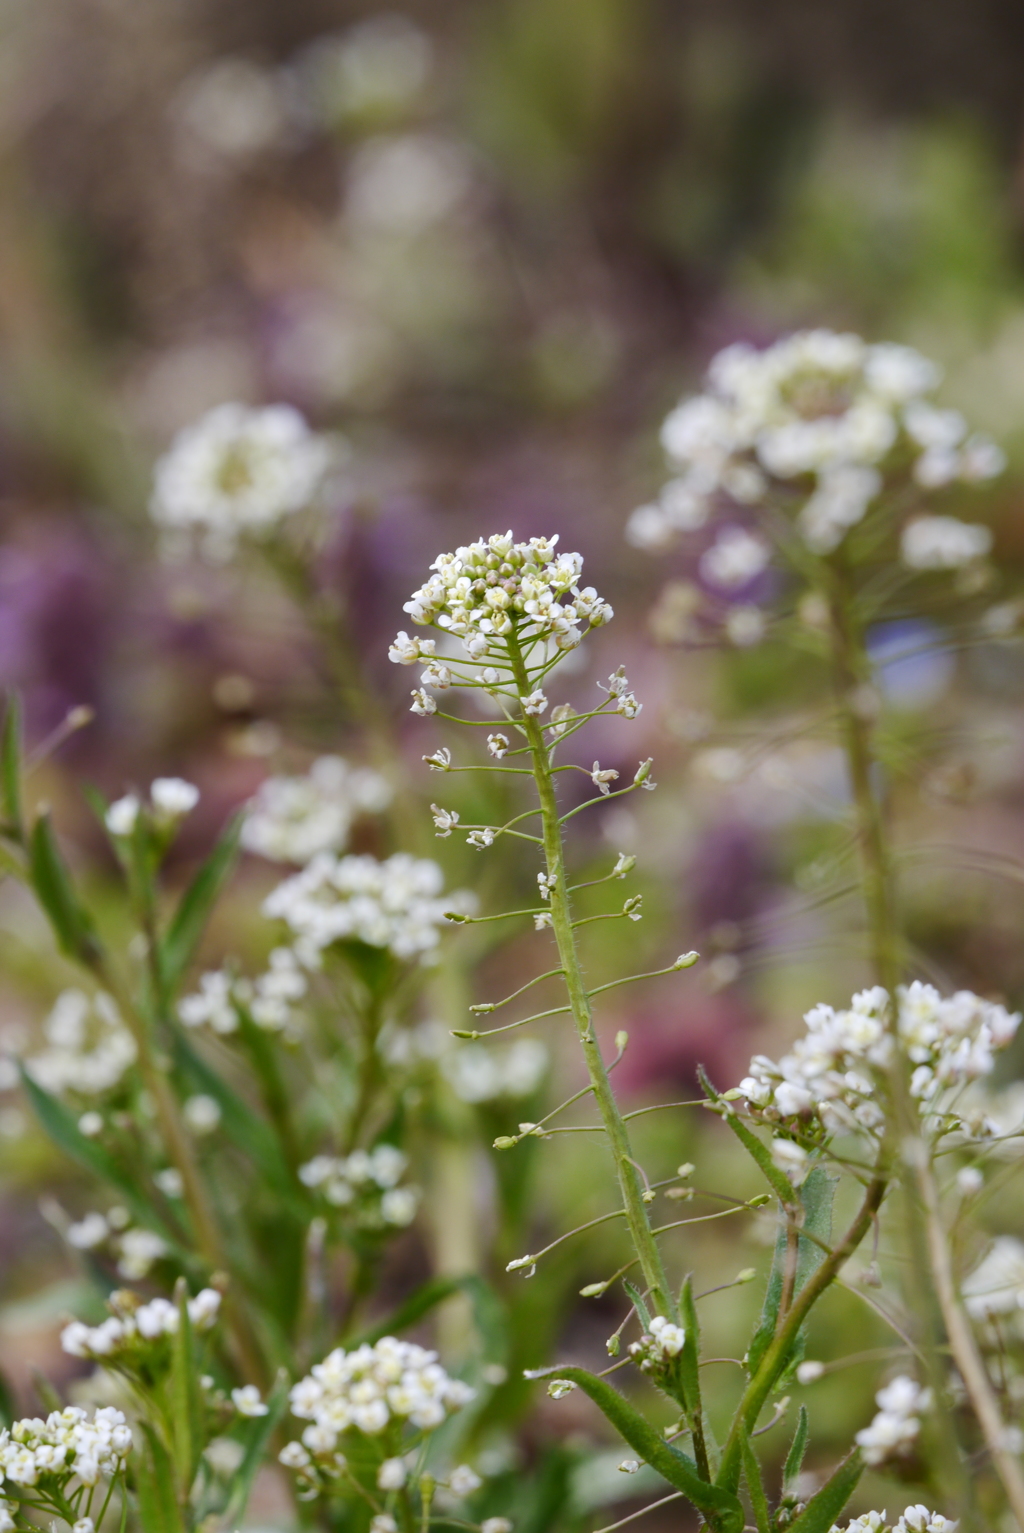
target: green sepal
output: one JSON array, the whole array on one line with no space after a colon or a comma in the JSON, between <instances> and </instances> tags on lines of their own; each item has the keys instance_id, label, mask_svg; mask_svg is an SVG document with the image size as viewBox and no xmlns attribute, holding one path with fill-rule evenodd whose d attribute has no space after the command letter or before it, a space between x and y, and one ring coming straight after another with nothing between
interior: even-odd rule
<instances>
[{"instance_id":1,"label":"green sepal","mask_svg":"<svg viewBox=\"0 0 1024 1533\"><path fill-rule=\"evenodd\" d=\"M145 1440L132 1459L141 1526L148 1533L186 1533L186 1526L175 1492L173 1464L167 1450L149 1423L142 1421L138 1424Z\"/></svg>"},{"instance_id":2,"label":"green sepal","mask_svg":"<svg viewBox=\"0 0 1024 1533\"><path fill-rule=\"evenodd\" d=\"M238 815L228 825L182 896L159 947L161 976L166 992L173 995L198 946L210 914L234 866L244 816Z\"/></svg>"},{"instance_id":3,"label":"green sepal","mask_svg":"<svg viewBox=\"0 0 1024 1533\"><path fill-rule=\"evenodd\" d=\"M848 1502L857 1484L863 1470L863 1463L859 1451L855 1449L838 1467L833 1474L789 1526L787 1533L828 1533Z\"/></svg>"},{"instance_id":4,"label":"green sepal","mask_svg":"<svg viewBox=\"0 0 1024 1533\"><path fill-rule=\"evenodd\" d=\"M49 920L61 950L71 959L93 969L101 953L91 918L76 894L71 878L56 841L48 813L43 813L37 818L31 834L29 850L29 876L38 900Z\"/></svg>"},{"instance_id":5,"label":"green sepal","mask_svg":"<svg viewBox=\"0 0 1024 1533\"><path fill-rule=\"evenodd\" d=\"M170 1372L168 1386L172 1435L172 1454L178 1489L178 1499L183 1504L189 1495L203 1448L203 1401L194 1352L194 1338L188 1306L188 1287L183 1277L176 1282L174 1295L179 1317L177 1329L172 1339Z\"/></svg>"},{"instance_id":6,"label":"green sepal","mask_svg":"<svg viewBox=\"0 0 1024 1533\"><path fill-rule=\"evenodd\" d=\"M693 1460L669 1443L608 1383L580 1368L570 1367L557 1369L557 1376L577 1384L594 1402L627 1443L658 1473L702 1512L709 1526L719 1533L741 1533L745 1520L742 1504L732 1492L701 1479Z\"/></svg>"},{"instance_id":7,"label":"green sepal","mask_svg":"<svg viewBox=\"0 0 1024 1533\"><path fill-rule=\"evenodd\" d=\"M806 1405L802 1404L799 1410L797 1424L792 1443L786 1458L783 1473L783 1492L788 1493L800 1472L809 1437L809 1420Z\"/></svg>"},{"instance_id":8,"label":"green sepal","mask_svg":"<svg viewBox=\"0 0 1024 1533\"><path fill-rule=\"evenodd\" d=\"M22 773L23 741L22 710L20 696L12 691L8 695L0 748L0 806L3 818L3 833L13 840L24 841L24 831L21 777Z\"/></svg>"}]
</instances>

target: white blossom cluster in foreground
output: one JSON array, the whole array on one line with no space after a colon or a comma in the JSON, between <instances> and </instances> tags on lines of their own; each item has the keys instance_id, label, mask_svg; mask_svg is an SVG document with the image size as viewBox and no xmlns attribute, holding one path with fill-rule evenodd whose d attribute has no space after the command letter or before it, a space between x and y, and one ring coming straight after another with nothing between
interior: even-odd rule
<instances>
[{"instance_id":1,"label":"white blossom cluster in foreground","mask_svg":"<svg viewBox=\"0 0 1024 1533\"><path fill-rule=\"evenodd\" d=\"M227 403L213 409L179 433L166 455L156 465L150 510L153 520L168 534L200 533L202 553L210 559L230 558L241 535L267 536L283 519L308 506L316 498L331 462L332 448L328 440L312 432L301 415L285 404L255 410L238 403Z\"/></svg>"},{"instance_id":2,"label":"white blossom cluster in foreground","mask_svg":"<svg viewBox=\"0 0 1024 1533\"><path fill-rule=\"evenodd\" d=\"M297 1034L301 1027L294 1007L307 993L308 981L293 951L286 947L277 947L269 954L267 971L253 980L235 975L226 970L209 971L200 977L198 990L182 998L178 1005L178 1014L183 1024L190 1028L209 1026L216 1034L225 1035L236 1032L239 1027L239 1008L244 1008L257 1026L267 1031Z\"/></svg>"},{"instance_id":3,"label":"white blossom cluster in foreground","mask_svg":"<svg viewBox=\"0 0 1024 1533\"><path fill-rule=\"evenodd\" d=\"M467 895L455 894L442 898L443 874L437 863L399 852L383 862L369 855L337 857L327 852L317 855L305 869L282 882L266 899L262 908L267 918L283 920L293 932L295 953L306 966L317 967L323 950L339 940L357 941L388 950L398 959L429 961L435 954L446 911L465 907Z\"/></svg>"},{"instance_id":4,"label":"white blossom cluster in foreground","mask_svg":"<svg viewBox=\"0 0 1024 1533\"><path fill-rule=\"evenodd\" d=\"M104 992L90 994L72 987L60 994L43 1026L47 1048L25 1060L25 1068L36 1082L53 1095L72 1093L81 1097L97 1096L109 1091L118 1085L138 1056L135 1040L123 1021L112 998Z\"/></svg>"},{"instance_id":5,"label":"white blossom cluster in foreground","mask_svg":"<svg viewBox=\"0 0 1024 1533\"><path fill-rule=\"evenodd\" d=\"M520 1098L530 1096L543 1080L550 1062L549 1051L541 1040L525 1038L499 1049L477 1042L465 1043L443 1056L442 1069L456 1095L467 1103L480 1104L505 1097Z\"/></svg>"},{"instance_id":6,"label":"white blossom cluster in foreground","mask_svg":"<svg viewBox=\"0 0 1024 1533\"><path fill-rule=\"evenodd\" d=\"M342 1434L351 1429L371 1436L382 1432L393 1419L429 1431L441 1425L450 1413L470 1402L475 1392L467 1385L451 1378L437 1361L437 1353L387 1336L372 1346L364 1345L348 1353L339 1348L332 1352L289 1392L293 1415L312 1423L303 1430L302 1441L287 1444L280 1454L281 1463L299 1470L308 1469L316 1457L326 1469Z\"/></svg>"},{"instance_id":7,"label":"white blossom cluster in foreground","mask_svg":"<svg viewBox=\"0 0 1024 1533\"><path fill-rule=\"evenodd\" d=\"M876 1099L874 1071L887 1068L895 1042L887 1023L888 993L879 986L855 994L847 1010L819 1004L805 1015L807 1031L778 1062L757 1054L739 1088L754 1112L771 1122L818 1117L828 1132L881 1129L884 1114ZM1011 1042L1022 1017L964 990L944 999L934 987L917 981L897 991L899 1041L912 1066L911 1089L925 1118L953 1108L949 1099L954 1089L993 1071L995 1051Z\"/></svg>"},{"instance_id":8,"label":"white blossom cluster in foreground","mask_svg":"<svg viewBox=\"0 0 1024 1533\"><path fill-rule=\"evenodd\" d=\"M242 845L251 852L274 861L304 865L320 852L343 850L352 824L359 815L379 813L387 808L392 798L391 786L381 774L370 769L354 767L340 756L326 755L313 762L307 774L300 776L273 775L264 781L247 808L241 835Z\"/></svg>"},{"instance_id":9,"label":"white blossom cluster in foreground","mask_svg":"<svg viewBox=\"0 0 1024 1533\"><path fill-rule=\"evenodd\" d=\"M130 1225L128 1211L118 1205L105 1215L97 1211L90 1212L67 1228L66 1239L75 1249L95 1251L104 1246L115 1259L119 1274L130 1281L139 1281L147 1276L155 1262L167 1254L167 1245L160 1236L148 1228ZM180 1174L169 1168L155 1174L154 1179L166 1194L180 1196Z\"/></svg>"},{"instance_id":10,"label":"white blossom cluster in foreground","mask_svg":"<svg viewBox=\"0 0 1024 1533\"><path fill-rule=\"evenodd\" d=\"M582 637L581 622L595 628L612 619L612 608L590 587L579 587L583 559L578 553L556 554L557 536L516 543L510 531L440 555L430 567L435 572L403 607L416 625L434 625L462 639L467 654L473 659L507 659L503 638L512 632L515 621L521 624L521 636L527 644L541 638L552 640L558 649L572 649ZM388 653L394 663L411 664L434 655L434 642L410 638L404 632L399 634ZM444 687L446 666L431 665L430 673L443 673L428 684Z\"/></svg>"},{"instance_id":11,"label":"white blossom cluster in foreground","mask_svg":"<svg viewBox=\"0 0 1024 1533\"><path fill-rule=\"evenodd\" d=\"M770 497L791 505L802 540L814 553L827 554L837 548L850 528L861 521L882 490L885 472L908 468L920 489L934 490L955 482L984 480L1001 472L1006 459L989 438L970 432L958 411L939 408L930 400L942 377L938 366L909 347L890 344L869 345L856 335L817 330L795 333L760 351L744 342L727 347L711 361L704 392L680 403L664 421L660 439L676 474L663 486L657 502L638 508L629 521L627 536L637 546L653 550L667 546L678 534L704 526L720 496L740 506L759 506ZM972 536L960 540L961 564L988 550L984 530L971 529ZM954 546L947 529L946 548L950 555ZM919 568L951 567L930 561Z\"/></svg>"},{"instance_id":12,"label":"white blossom cluster in foreground","mask_svg":"<svg viewBox=\"0 0 1024 1533\"><path fill-rule=\"evenodd\" d=\"M935 1511L930 1511L922 1504L915 1504L906 1508L896 1523L890 1524L885 1511L879 1512L873 1511L862 1514L849 1522L843 1531L837 1523L832 1526L831 1533L955 1533L960 1524Z\"/></svg>"},{"instance_id":13,"label":"white blossom cluster in foreground","mask_svg":"<svg viewBox=\"0 0 1024 1533\"><path fill-rule=\"evenodd\" d=\"M894 1455L908 1453L913 1446L920 1431L920 1414L932 1408L931 1391L922 1388L908 1375L899 1375L875 1395L879 1409L869 1426L856 1434L855 1440L866 1463L873 1466L878 1465Z\"/></svg>"},{"instance_id":14,"label":"white blossom cluster in foreground","mask_svg":"<svg viewBox=\"0 0 1024 1533\"><path fill-rule=\"evenodd\" d=\"M306 1186L319 1192L333 1207L358 1210L364 1223L403 1227L409 1224L415 1215L420 1196L418 1188L398 1185L407 1165L407 1156L393 1144L381 1143L371 1151L356 1150L346 1157L319 1155L299 1168L298 1175Z\"/></svg>"},{"instance_id":15,"label":"white blossom cluster in foreground","mask_svg":"<svg viewBox=\"0 0 1024 1533\"><path fill-rule=\"evenodd\" d=\"M62 1410L53 1412L45 1419L25 1418L0 1431L0 1485L5 1480L19 1487L46 1486L47 1481L57 1489L73 1477L88 1486L96 1485L102 1475L111 1476L120 1471L132 1446L132 1433L122 1412L112 1407L98 1408L90 1421L87 1411L79 1407L69 1406Z\"/></svg>"},{"instance_id":16,"label":"white blossom cluster in foreground","mask_svg":"<svg viewBox=\"0 0 1024 1533\"><path fill-rule=\"evenodd\" d=\"M136 1303L135 1295L118 1295L117 1311L94 1328L76 1319L65 1326L61 1333L61 1347L68 1355L104 1363L130 1363L140 1358L163 1338L175 1335L181 1322L177 1305L159 1296L146 1303ZM203 1332L212 1328L218 1317L221 1300L219 1291L207 1287L187 1302L189 1318L196 1331Z\"/></svg>"}]
</instances>

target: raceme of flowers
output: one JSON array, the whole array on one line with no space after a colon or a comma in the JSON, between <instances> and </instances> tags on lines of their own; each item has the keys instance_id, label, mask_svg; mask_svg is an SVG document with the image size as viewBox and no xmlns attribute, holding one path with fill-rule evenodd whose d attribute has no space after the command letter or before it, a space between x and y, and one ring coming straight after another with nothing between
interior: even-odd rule
<instances>
[{"instance_id":1,"label":"raceme of flowers","mask_svg":"<svg viewBox=\"0 0 1024 1533\"><path fill-rule=\"evenodd\" d=\"M399 852L383 862L369 855L337 857L327 852L318 854L305 869L282 882L266 899L262 908L267 918L284 920L295 937L294 947L300 961L311 967L318 966L323 950L338 941L356 941L388 950L398 959L429 961L435 956L446 911L465 908L468 895L457 893L442 898L443 874L437 863Z\"/></svg>"},{"instance_id":2,"label":"raceme of flowers","mask_svg":"<svg viewBox=\"0 0 1024 1533\"><path fill-rule=\"evenodd\" d=\"M240 841L246 849L270 860L303 865L319 852L343 850L353 821L361 814L376 814L387 808L393 793L386 779L371 769L353 767L341 757L329 755L316 759L305 776L272 776L266 779L247 808Z\"/></svg>"},{"instance_id":3,"label":"raceme of flowers","mask_svg":"<svg viewBox=\"0 0 1024 1533\"><path fill-rule=\"evenodd\" d=\"M25 1418L0 1431L0 1485L5 1481L17 1487L46 1487L48 1482L55 1488L60 1488L73 1477L88 1487L97 1484L101 1476L112 1476L120 1472L132 1445L132 1433L122 1412L112 1407L98 1408L90 1421L86 1409L70 1406L52 1413L45 1419Z\"/></svg>"},{"instance_id":4,"label":"raceme of flowers","mask_svg":"<svg viewBox=\"0 0 1024 1533\"><path fill-rule=\"evenodd\" d=\"M300 1028L295 1006L307 993L308 982L293 951L285 946L270 951L267 972L252 980L235 975L226 970L209 971L200 977L198 990L182 998L177 1008L180 1019L186 1027L208 1026L221 1036L233 1033L239 1029L239 1007L244 1008L255 1024L266 1031L297 1034Z\"/></svg>"},{"instance_id":5,"label":"raceme of flowers","mask_svg":"<svg viewBox=\"0 0 1024 1533\"><path fill-rule=\"evenodd\" d=\"M241 534L264 536L273 532L283 519L310 505L321 489L333 455L330 441L311 432L301 414L285 404L256 409L229 402L213 409L182 431L156 466L150 508L152 518L167 534L200 532L202 553L215 560L230 556Z\"/></svg>"},{"instance_id":6,"label":"raceme of flowers","mask_svg":"<svg viewBox=\"0 0 1024 1533\"><path fill-rule=\"evenodd\" d=\"M881 1126L884 1113L876 1100L873 1072L890 1064L894 1040L887 1023L889 995L877 986L854 995L848 1010L819 1004L805 1015L807 1032L778 1063L760 1054L752 1059L750 1073L737 1088L757 1114L771 1123L817 1116L829 1132L858 1129L876 1132ZM1022 1018L965 990L943 999L934 987L917 981L897 991L898 1038L912 1066L911 1089L925 1118L948 1108L950 1091L993 1071L995 1051L1010 1043ZM776 1141L780 1154L785 1141Z\"/></svg>"},{"instance_id":7,"label":"raceme of flowers","mask_svg":"<svg viewBox=\"0 0 1024 1533\"><path fill-rule=\"evenodd\" d=\"M931 398L941 379L940 367L910 348L888 343L869 345L856 335L817 330L795 333L760 351L746 343L731 344L711 360L704 392L680 403L664 421L660 440L677 474L664 485L657 501L634 511L626 534L636 546L658 550L680 533L703 527L720 496L738 506L759 506L772 494L794 505L798 530L812 552L827 555L840 545L849 529L861 521L882 490L885 470L907 466L921 490L934 490L955 482L985 480L1003 471L1005 456L989 438L970 432L958 411L938 408ZM988 551L985 530L970 529L958 539L948 527L943 542L946 558L965 563ZM929 562L917 568L950 568L953 564ZM715 554L711 562L728 563L728 553Z\"/></svg>"},{"instance_id":8,"label":"raceme of flowers","mask_svg":"<svg viewBox=\"0 0 1024 1533\"><path fill-rule=\"evenodd\" d=\"M334 1453L340 1436L351 1429L372 1436L383 1432L391 1422L405 1423L424 1431L439 1427L450 1413L464 1406L475 1396L471 1387L450 1377L438 1362L436 1352L387 1336L372 1346L366 1344L350 1352L337 1348L290 1390L292 1414L311 1423L302 1433L302 1441L287 1444L279 1456L285 1465L301 1470Z\"/></svg>"},{"instance_id":9,"label":"raceme of flowers","mask_svg":"<svg viewBox=\"0 0 1024 1533\"><path fill-rule=\"evenodd\" d=\"M53 1095L68 1093L83 1097L97 1096L115 1089L137 1058L136 1042L123 1022L112 998L103 991L90 994L73 987L60 994L42 1028L48 1048L26 1059L25 1068L38 1084Z\"/></svg>"},{"instance_id":10,"label":"raceme of flowers","mask_svg":"<svg viewBox=\"0 0 1024 1533\"><path fill-rule=\"evenodd\" d=\"M887 1513L873 1511L862 1514L849 1522L844 1531L835 1523L829 1533L956 1533L960 1524L938 1512L930 1511L921 1503L907 1507L896 1523L891 1526L887 1519Z\"/></svg>"},{"instance_id":11,"label":"raceme of flowers","mask_svg":"<svg viewBox=\"0 0 1024 1533\"><path fill-rule=\"evenodd\" d=\"M305 1185L321 1193L328 1203L335 1207L355 1210L363 1226L387 1225L404 1228L414 1218L419 1200L419 1189L398 1185L407 1165L407 1156L394 1145L382 1142L371 1151L357 1150L345 1157L321 1155L300 1167L298 1175Z\"/></svg>"},{"instance_id":12,"label":"raceme of flowers","mask_svg":"<svg viewBox=\"0 0 1024 1533\"><path fill-rule=\"evenodd\" d=\"M110 1301L115 1312L95 1328L75 1319L61 1331L61 1346L66 1354L107 1364L129 1365L150 1353L155 1344L177 1332L181 1322L177 1305L159 1296L143 1304L135 1294L120 1290ZM221 1301L220 1292L206 1287L187 1302L189 1318L196 1331L201 1333L210 1330L217 1320Z\"/></svg>"},{"instance_id":13,"label":"raceme of flowers","mask_svg":"<svg viewBox=\"0 0 1024 1533\"><path fill-rule=\"evenodd\" d=\"M592 587L579 587L583 558L577 553L556 554L557 536L516 543L511 532L492 536L438 557L430 567L435 572L403 607L417 626L433 625L461 639L467 655L474 660L508 660L504 639L516 629L526 648L541 639L552 641L558 650L569 650L579 643L584 623L593 628L608 622L614 614ZM410 638L403 630L393 643L388 655L395 664L414 664L425 658L432 662L423 676L425 684L443 689L452 682L447 667L433 662L434 641Z\"/></svg>"},{"instance_id":14,"label":"raceme of flowers","mask_svg":"<svg viewBox=\"0 0 1024 1533\"><path fill-rule=\"evenodd\" d=\"M920 1430L920 1415L932 1408L931 1391L922 1388L908 1375L899 1375L875 1395L879 1410L868 1427L858 1432L854 1438L866 1463L875 1467L895 1455L907 1454L913 1447Z\"/></svg>"}]
</instances>

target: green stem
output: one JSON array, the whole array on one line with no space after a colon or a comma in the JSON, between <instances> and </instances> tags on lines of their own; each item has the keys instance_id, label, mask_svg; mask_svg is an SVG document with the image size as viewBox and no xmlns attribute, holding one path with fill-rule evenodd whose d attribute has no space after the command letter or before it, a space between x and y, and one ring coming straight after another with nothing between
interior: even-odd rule
<instances>
[{"instance_id":1,"label":"green stem","mask_svg":"<svg viewBox=\"0 0 1024 1533\"><path fill-rule=\"evenodd\" d=\"M567 883L561 826L550 755L538 717L524 713L523 728L530 748L532 768L541 807L545 861L550 886L550 906L553 929L573 1017L598 1110L611 1148L630 1236L655 1307L666 1317L674 1317L675 1311L665 1270L644 1202L641 1179L634 1162L627 1129L615 1099L594 1028L590 1002L575 941ZM505 636L520 701L534 691L515 630Z\"/></svg>"}]
</instances>

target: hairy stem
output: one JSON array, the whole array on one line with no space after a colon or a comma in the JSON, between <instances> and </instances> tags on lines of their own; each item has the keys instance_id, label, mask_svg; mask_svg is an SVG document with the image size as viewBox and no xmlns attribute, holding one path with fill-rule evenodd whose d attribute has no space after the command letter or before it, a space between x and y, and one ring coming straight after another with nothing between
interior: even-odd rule
<instances>
[{"instance_id":1,"label":"hairy stem","mask_svg":"<svg viewBox=\"0 0 1024 1533\"><path fill-rule=\"evenodd\" d=\"M675 1314L666 1273L643 1199L642 1181L633 1158L627 1129L616 1102L598 1040L594 1032L592 1011L573 931L565 867L562 834L550 754L541 725L536 717L524 713L523 725L530 750L533 773L541 807L544 852L550 887L550 902L552 925L571 1008L599 1115L608 1136L630 1236L655 1308L669 1318ZM520 701L534 691L515 631L507 636L508 649Z\"/></svg>"}]
</instances>

